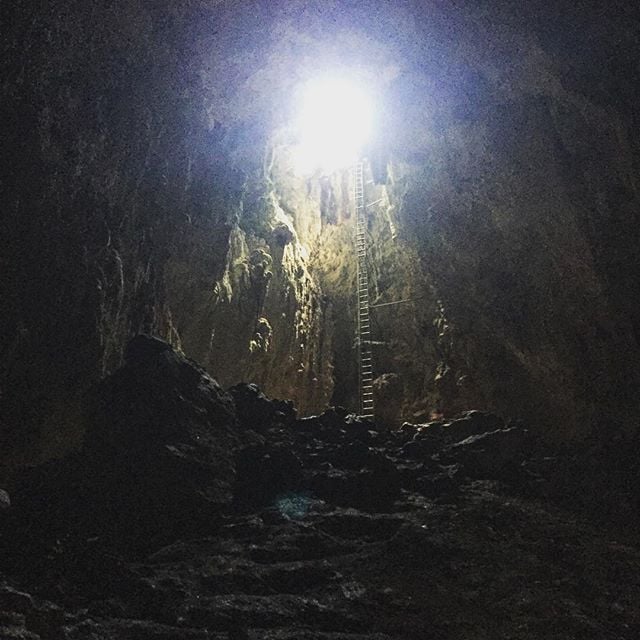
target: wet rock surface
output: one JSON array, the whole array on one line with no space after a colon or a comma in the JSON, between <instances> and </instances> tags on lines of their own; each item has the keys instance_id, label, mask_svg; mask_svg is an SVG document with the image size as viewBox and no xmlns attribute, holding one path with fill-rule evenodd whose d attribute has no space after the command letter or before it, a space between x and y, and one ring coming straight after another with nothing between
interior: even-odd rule
<instances>
[{"instance_id":1,"label":"wet rock surface","mask_svg":"<svg viewBox=\"0 0 640 640\"><path fill-rule=\"evenodd\" d=\"M554 450L533 439L525 427L482 412L469 412L456 419L386 430L334 408L317 417L297 420L290 404L268 400L248 384L225 393L204 371L163 343L141 336L130 346L127 365L95 387L87 402L88 429L84 450L77 456L34 469L8 487L12 499L0 516L0 638L86 640L117 638L144 640L174 639L373 640L441 638L636 638L640 632L640 541L638 537L638 442L622 436L610 442L596 436L570 449Z\"/></svg>"}]
</instances>

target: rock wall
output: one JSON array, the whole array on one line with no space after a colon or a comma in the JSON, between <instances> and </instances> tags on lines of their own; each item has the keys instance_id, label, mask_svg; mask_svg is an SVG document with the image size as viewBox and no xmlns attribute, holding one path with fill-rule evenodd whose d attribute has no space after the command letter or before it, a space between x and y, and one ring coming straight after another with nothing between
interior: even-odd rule
<instances>
[{"instance_id":1,"label":"rock wall","mask_svg":"<svg viewBox=\"0 0 640 640\"><path fill-rule=\"evenodd\" d=\"M371 281L374 304L410 297L412 303L374 309L379 402L387 421L482 407L510 415L531 416L560 438L582 434L595 422L629 423L637 413L640 364L638 173L638 15L617 1L607 11L560 2L551 13L545 3L449 6L438 2L360 5L307 2L277 3L156 2L57 2L3 4L1 114L4 132L0 161L2 175L0 361L1 447L15 458L54 455L80 442L77 403L87 387L120 364L126 338L142 331L160 336L198 360L226 386L244 379L260 383L270 395L294 398L303 414L332 403L355 406L353 261L348 176L299 180L282 164L290 144L291 97L299 83L320 70L349 64L380 101L377 135L369 152L376 175L388 163L389 181L370 187L370 196L383 202L371 211Z\"/></svg>"},{"instance_id":2,"label":"rock wall","mask_svg":"<svg viewBox=\"0 0 640 640\"><path fill-rule=\"evenodd\" d=\"M425 362L425 387L421 394L449 413L464 405L489 407L510 415L536 416L549 435L562 438L584 434L592 424L627 424L632 430L638 408L636 390L640 375L639 323L633 301L637 295L639 211L637 121L637 15L623 9L579 11L563 3L552 17L535 2L519 13L498 2L494 10L470 5L456 14L434 9L428 21L416 21L417 40L430 43L431 60L396 82L393 101L398 107L394 127L405 134L394 155L405 163L397 171L404 182L398 233L417 251L422 294L437 329L428 335L436 345L436 359ZM404 122L414 122L411 138Z\"/></svg>"},{"instance_id":3,"label":"rock wall","mask_svg":"<svg viewBox=\"0 0 640 640\"><path fill-rule=\"evenodd\" d=\"M563 439L586 434L593 425L624 425L633 430L639 408L636 390L640 381L639 323L636 307L640 258L638 111L638 13L617 4L611 11L577 9L562 2L553 13L536 1L520 12L507 3L451 8L432 2L403 22L400 8L388 24L403 24L387 41L367 20L358 22L372 36L368 48L371 69L390 71L387 81L380 80L374 95L384 103L379 136L369 153L374 167L381 153L389 159L389 178L385 186L368 185L367 201L382 201L369 212L371 303L410 299L402 305L374 308L372 315L379 406L389 421L478 407L533 418L549 437ZM348 232L340 230L323 235L317 266L326 294L345 311L339 317L354 317L353 264L348 256L340 257L341 269L331 265ZM356 380L344 356L354 357L354 349L343 349L335 354L336 379ZM352 407L354 396L342 396Z\"/></svg>"},{"instance_id":4,"label":"rock wall","mask_svg":"<svg viewBox=\"0 0 640 640\"><path fill-rule=\"evenodd\" d=\"M224 384L253 379L274 395L294 398L303 412L322 409L331 395L330 336L325 324L326 303L308 267L308 257L290 217L277 206L263 162L269 133L257 124L213 109L222 82L209 86L210 40L217 9L214 5L130 2L18 3L2 7L3 74L1 116L5 132L1 155L2 191L0 300L0 434L3 459L26 460L55 455L77 445L82 435L77 406L87 387L120 364L127 338L144 331L164 338L207 365Z\"/></svg>"}]
</instances>

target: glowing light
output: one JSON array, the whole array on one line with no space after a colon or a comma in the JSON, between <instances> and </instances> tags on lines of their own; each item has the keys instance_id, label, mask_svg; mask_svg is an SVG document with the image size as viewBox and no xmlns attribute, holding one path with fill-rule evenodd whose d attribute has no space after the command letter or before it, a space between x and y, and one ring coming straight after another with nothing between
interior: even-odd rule
<instances>
[{"instance_id":1,"label":"glowing light","mask_svg":"<svg viewBox=\"0 0 640 640\"><path fill-rule=\"evenodd\" d=\"M325 78L311 81L304 87L300 112L296 125L298 143L293 150L293 154L296 172L301 175L313 173L316 169L328 173L350 166L358 159L371 132L373 121L373 113L371 103L366 94L361 88L344 79Z\"/></svg>"}]
</instances>

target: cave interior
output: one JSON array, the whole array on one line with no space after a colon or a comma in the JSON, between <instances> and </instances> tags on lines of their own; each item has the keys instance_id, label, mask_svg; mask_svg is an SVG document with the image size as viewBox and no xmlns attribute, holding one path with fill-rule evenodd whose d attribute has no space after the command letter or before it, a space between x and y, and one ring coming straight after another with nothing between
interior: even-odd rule
<instances>
[{"instance_id":1,"label":"cave interior","mask_svg":"<svg viewBox=\"0 0 640 640\"><path fill-rule=\"evenodd\" d=\"M231 638L374 640L441 638L637 638L640 633L640 207L640 14L631 2L417 2L150 0L18 1L2 4L0 193L0 637L24 640Z\"/></svg>"}]
</instances>

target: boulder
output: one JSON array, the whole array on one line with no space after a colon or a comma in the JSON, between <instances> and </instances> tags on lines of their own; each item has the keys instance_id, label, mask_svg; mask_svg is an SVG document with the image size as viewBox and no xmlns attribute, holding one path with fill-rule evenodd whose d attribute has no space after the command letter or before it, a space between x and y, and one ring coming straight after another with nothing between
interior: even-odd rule
<instances>
[{"instance_id":1,"label":"boulder","mask_svg":"<svg viewBox=\"0 0 640 640\"><path fill-rule=\"evenodd\" d=\"M257 385L252 383L240 383L228 389L228 393L233 400L235 407L238 420L242 427L260 432L262 432L272 424L277 410L281 408L276 406L276 404L267 398Z\"/></svg>"},{"instance_id":2,"label":"boulder","mask_svg":"<svg viewBox=\"0 0 640 640\"><path fill-rule=\"evenodd\" d=\"M467 474L473 477L500 479L509 479L516 467L520 465L526 456L530 443L528 432L520 427L511 427L471 436L460 442L454 444L447 451L447 455L451 456L462 464Z\"/></svg>"},{"instance_id":3,"label":"boulder","mask_svg":"<svg viewBox=\"0 0 640 640\"><path fill-rule=\"evenodd\" d=\"M136 336L126 350L126 365L97 385L88 396L85 407L87 429L82 455L84 465L83 482L101 520L120 529L149 531L166 530L211 520L219 508L231 501L235 473L234 452L238 445L234 401L204 370L160 340L146 336Z\"/></svg>"},{"instance_id":4,"label":"boulder","mask_svg":"<svg viewBox=\"0 0 640 640\"><path fill-rule=\"evenodd\" d=\"M459 442L471 436L502 429L505 427L505 423L499 416L489 413L474 410L465 413L459 418L445 424L442 429L442 433L446 441L451 443L455 442Z\"/></svg>"},{"instance_id":5,"label":"boulder","mask_svg":"<svg viewBox=\"0 0 640 640\"><path fill-rule=\"evenodd\" d=\"M418 460L424 460L440 450L442 446L442 442L438 438L428 437L417 437L403 445L400 452L403 458Z\"/></svg>"}]
</instances>

